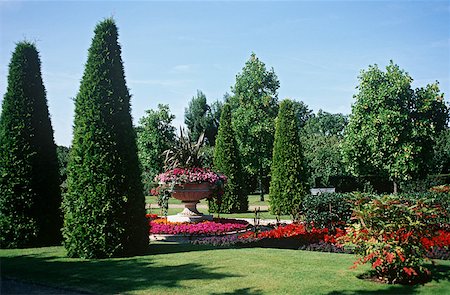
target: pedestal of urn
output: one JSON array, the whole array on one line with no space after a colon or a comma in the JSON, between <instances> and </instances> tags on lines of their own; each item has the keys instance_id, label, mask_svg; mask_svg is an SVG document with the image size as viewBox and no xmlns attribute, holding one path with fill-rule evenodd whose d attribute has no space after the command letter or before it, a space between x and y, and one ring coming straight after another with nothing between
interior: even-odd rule
<instances>
[{"instance_id":1,"label":"pedestal of urn","mask_svg":"<svg viewBox=\"0 0 450 295\"><path fill-rule=\"evenodd\" d=\"M198 211L196 206L199 202L199 200L209 197L211 191L211 187L209 183L205 182L206 183L190 183L182 185L176 185L173 189L171 193L172 197L182 201L184 207L183 211L175 215L168 216L167 220L171 222L197 222L205 220L212 220L214 216L202 214Z\"/></svg>"}]
</instances>

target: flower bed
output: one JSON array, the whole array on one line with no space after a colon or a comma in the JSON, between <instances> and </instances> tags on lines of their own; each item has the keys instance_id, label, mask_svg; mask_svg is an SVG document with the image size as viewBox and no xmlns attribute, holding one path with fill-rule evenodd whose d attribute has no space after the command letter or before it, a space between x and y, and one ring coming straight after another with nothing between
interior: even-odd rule
<instances>
[{"instance_id":1,"label":"flower bed","mask_svg":"<svg viewBox=\"0 0 450 295\"><path fill-rule=\"evenodd\" d=\"M205 221L197 223L191 223L169 222L164 218L159 218L150 220L150 234L159 234L182 235L188 236L201 235L221 235L226 234L231 232L235 232L245 230L249 226L248 222L242 220L230 219L215 219L212 221Z\"/></svg>"}]
</instances>

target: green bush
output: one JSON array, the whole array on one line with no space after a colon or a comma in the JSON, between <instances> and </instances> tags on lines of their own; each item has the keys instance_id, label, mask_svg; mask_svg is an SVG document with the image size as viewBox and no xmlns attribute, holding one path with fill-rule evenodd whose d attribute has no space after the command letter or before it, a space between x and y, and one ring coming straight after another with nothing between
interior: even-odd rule
<instances>
[{"instance_id":1,"label":"green bush","mask_svg":"<svg viewBox=\"0 0 450 295\"><path fill-rule=\"evenodd\" d=\"M60 243L62 222L60 209L61 199L59 184L58 165L52 127L48 110L45 90L41 76L41 65L38 52L34 44L26 42L19 42L16 47L9 65L8 86L2 105L2 112L0 118L0 248L18 248L54 245Z\"/></svg>"},{"instance_id":2,"label":"green bush","mask_svg":"<svg viewBox=\"0 0 450 295\"><path fill-rule=\"evenodd\" d=\"M269 193L270 197L270 209L272 213L277 215L288 214L297 214L300 208L302 200L309 193L308 176L306 165L303 154L303 150L299 136L299 127L297 118L294 111L294 106L292 101L286 99L281 102L276 124L275 138L273 152L273 159L271 170L271 180Z\"/></svg>"},{"instance_id":3,"label":"green bush","mask_svg":"<svg viewBox=\"0 0 450 295\"><path fill-rule=\"evenodd\" d=\"M209 200L209 212L216 212L225 213L246 212L248 209L248 199L242 185L243 177L243 169L241 164L241 160L231 121L231 108L229 104L225 104L222 111L220 121L218 134L216 140L214 156L214 167L227 176L227 182L224 187L225 191L222 197L217 200L221 201L220 207L214 200Z\"/></svg>"},{"instance_id":4,"label":"green bush","mask_svg":"<svg viewBox=\"0 0 450 295\"><path fill-rule=\"evenodd\" d=\"M143 253L148 245L148 229L145 217L145 203L137 154L136 137L130 113L130 96L125 80L120 47L117 41L118 35L117 28L113 19L107 19L96 26L79 92L75 100L74 136L68 166L67 191L63 202L64 216L64 244L70 257L99 258L117 256L135 255Z\"/></svg>"},{"instance_id":5,"label":"green bush","mask_svg":"<svg viewBox=\"0 0 450 295\"><path fill-rule=\"evenodd\" d=\"M349 222L352 212L352 205L350 201L350 196L346 194L336 193L324 193L316 196L308 195L303 201L303 211L306 223L313 223L316 228L324 228L322 227L332 228L336 226L342 226Z\"/></svg>"}]
</instances>

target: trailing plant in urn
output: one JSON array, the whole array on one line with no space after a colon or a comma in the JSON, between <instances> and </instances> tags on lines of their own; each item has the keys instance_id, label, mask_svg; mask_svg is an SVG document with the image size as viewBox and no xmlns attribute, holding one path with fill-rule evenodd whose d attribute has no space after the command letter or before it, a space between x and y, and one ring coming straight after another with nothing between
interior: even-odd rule
<instances>
[{"instance_id":1,"label":"trailing plant in urn","mask_svg":"<svg viewBox=\"0 0 450 295\"><path fill-rule=\"evenodd\" d=\"M210 169L202 167L202 147L205 134L201 134L197 142L193 143L189 134L180 129L180 135L172 148L164 152L166 172L160 174L155 177L155 182L159 184L158 191L161 200L168 192L174 197L185 202L185 210L180 214L186 216L193 216L200 217L202 214L197 211L196 204L201 199L215 197L220 204L220 198L223 193L223 187L226 181L225 176Z\"/></svg>"}]
</instances>

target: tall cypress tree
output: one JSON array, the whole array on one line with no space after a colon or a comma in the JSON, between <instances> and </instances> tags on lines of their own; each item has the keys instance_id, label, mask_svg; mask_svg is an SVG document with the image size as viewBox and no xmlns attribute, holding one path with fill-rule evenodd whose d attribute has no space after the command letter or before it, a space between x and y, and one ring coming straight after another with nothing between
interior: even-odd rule
<instances>
[{"instance_id":1,"label":"tall cypress tree","mask_svg":"<svg viewBox=\"0 0 450 295\"><path fill-rule=\"evenodd\" d=\"M52 127L49 115L45 89L42 82L39 54L34 44L27 42L19 42L13 54L9 67L8 84L7 91L4 97L0 119L0 248L9 248L53 245L61 241L61 234L62 220L60 211L61 199L59 183L58 165Z\"/></svg>"},{"instance_id":2,"label":"tall cypress tree","mask_svg":"<svg viewBox=\"0 0 450 295\"><path fill-rule=\"evenodd\" d=\"M98 24L88 54L88 58L78 94L75 101L74 136L68 166L67 193L63 201L64 217L64 244L70 257L98 258L141 254L148 246L148 234L145 216L145 203L142 191L141 175L137 156L136 137L130 113L130 95L126 85L121 55L121 48L118 42L118 32L114 20L108 18Z\"/></svg>"},{"instance_id":3,"label":"tall cypress tree","mask_svg":"<svg viewBox=\"0 0 450 295\"><path fill-rule=\"evenodd\" d=\"M225 186L225 190L220 207L212 200L209 203L209 212L218 212L223 213L246 212L248 209L248 200L247 196L243 190L242 179L243 181L243 175L239 150L232 126L231 109L230 105L227 102L223 107L219 126L218 135L216 141L214 156L214 167L226 175L228 180Z\"/></svg>"},{"instance_id":4,"label":"tall cypress tree","mask_svg":"<svg viewBox=\"0 0 450 295\"><path fill-rule=\"evenodd\" d=\"M307 182L308 176L299 135L298 121L294 109L294 103L287 99L281 102L277 119L276 120L276 127L273 154L273 161L271 170L270 197L270 208L271 212L278 215L285 214L295 214L299 207L303 198L308 192L309 187Z\"/></svg>"}]
</instances>

